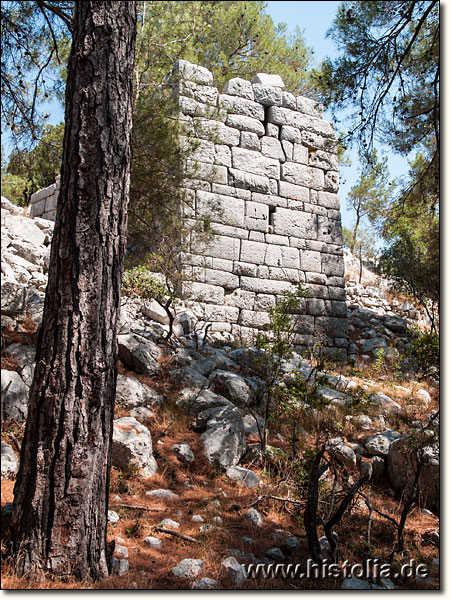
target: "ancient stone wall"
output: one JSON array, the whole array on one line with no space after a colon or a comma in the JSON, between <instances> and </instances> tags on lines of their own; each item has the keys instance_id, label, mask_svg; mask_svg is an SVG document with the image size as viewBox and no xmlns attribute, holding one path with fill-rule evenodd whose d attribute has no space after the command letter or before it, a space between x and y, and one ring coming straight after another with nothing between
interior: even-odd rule
<instances>
[{"instance_id":1,"label":"ancient stone wall","mask_svg":"<svg viewBox=\"0 0 450 600\"><path fill-rule=\"evenodd\" d=\"M322 107L314 101L283 91L284 85L279 76L260 74L251 82L238 78L231 79L221 93L214 87L212 73L206 69L181 60L177 64L172 81L177 95L181 121L187 139L196 141L196 146L185 165L188 206L184 213L189 223L205 220L213 235L206 241L193 232L186 241L184 258L186 282L184 291L190 295L192 308L198 318L212 324L212 330L230 332L237 341L254 341L255 332L268 322L270 307L275 305L277 295L301 281L309 291L304 312L298 319L296 344L303 349L320 336L325 347L347 349L347 317L340 209L338 193L338 162L333 125L323 119Z\"/></svg>"},{"instance_id":2,"label":"ancient stone wall","mask_svg":"<svg viewBox=\"0 0 450 600\"><path fill-rule=\"evenodd\" d=\"M33 217L39 217L53 221L55 221L56 213L56 208L59 195L60 183L60 176L57 176L55 183L34 193L31 197L30 202L31 206L30 215Z\"/></svg>"}]
</instances>

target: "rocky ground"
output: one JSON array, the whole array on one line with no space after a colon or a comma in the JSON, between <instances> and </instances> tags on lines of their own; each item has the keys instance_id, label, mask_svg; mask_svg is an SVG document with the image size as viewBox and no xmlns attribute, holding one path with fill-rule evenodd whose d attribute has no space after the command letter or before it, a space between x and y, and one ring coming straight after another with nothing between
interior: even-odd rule
<instances>
[{"instance_id":1,"label":"rocky ground","mask_svg":"<svg viewBox=\"0 0 450 600\"><path fill-rule=\"evenodd\" d=\"M261 433L268 383L260 366L265 357L255 349L238 348L197 333L192 313L179 307L173 338L165 343L166 317L154 304L123 298L119 338L119 372L114 430L108 539L116 541L112 577L94 586L102 588L169 589L359 589L377 585L383 588L434 589L439 585L439 450L439 383L433 380L417 381L412 374L401 375L395 363L410 341L406 323L413 313L395 314L392 303L380 297L378 307L356 299L371 297L362 289L349 297L354 360L345 366L297 356L283 362L278 383L293 390L301 379L302 399L279 409L269 423L266 452L261 451ZM26 417L28 392L33 374L36 332L41 319L53 223L29 217L25 211L2 199L2 459L2 508L7 519L18 462L18 453ZM330 511L335 500L368 468L372 475L361 496L356 497L336 529L342 558L359 563L367 554L388 557L395 540L395 527L381 513L398 522L417 464L414 442L418 437L425 439L420 504L408 517L405 530L406 550L396 561L399 565L412 559L427 565L428 577L371 582L361 579L250 579L241 565L252 563L304 563L309 557L303 522L308 477L318 438L325 442L329 469L321 477L321 510ZM7 558L3 564L3 587L43 587L43 584L18 581ZM80 587L70 582L46 582L44 587ZM375 362L377 347L386 349L386 360ZM320 541L326 555L328 543L324 535Z\"/></svg>"}]
</instances>

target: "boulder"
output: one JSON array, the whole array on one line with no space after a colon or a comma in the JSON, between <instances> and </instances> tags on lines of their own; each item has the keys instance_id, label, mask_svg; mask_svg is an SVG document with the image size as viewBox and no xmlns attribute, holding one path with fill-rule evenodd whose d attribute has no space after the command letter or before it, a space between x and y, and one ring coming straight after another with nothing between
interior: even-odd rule
<instances>
[{"instance_id":1,"label":"boulder","mask_svg":"<svg viewBox=\"0 0 450 600\"><path fill-rule=\"evenodd\" d=\"M286 557L282 550L278 547L270 547L272 548L268 548L265 552L265 556L274 561L278 563L283 563L281 562L285 561Z\"/></svg>"},{"instance_id":2,"label":"boulder","mask_svg":"<svg viewBox=\"0 0 450 600\"><path fill-rule=\"evenodd\" d=\"M416 475L418 464L418 455L420 451L416 450L418 442L416 433L411 433L396 440L391 443L387 460L387 474L389 483L394 491L400 494L409 494ZM422 448L424 464L421 471L419 482L422 504L438 516L440 511L439 442L430 437L430 443Z\"/></svg>"},{"instance_id":3,"label":"boulder","mask_svg":"<svg viewBox=\"0 0 450 600\"><path fill-rule=\"evenodd\" d=\"M161 548L163 544L161 540L155 537L149 536L144 538L144 542L148 547L153 548Z\"/></svg>"},{"instance_id":4,"label":"boulder","mask_svg":"<svg viewBox=\"0 0 450 600\"><path fill-rule=\"evenodd\" d=\"M36 349L32 346L19 343L11 343L6 349L6 354L7 354L15 358L19 366L18 371L22 379L27 386L31 385L34 374Z\"/></svg>"},{"instance_id":5,"label":"boulder","mask_svg":"<svg viewBox=\"0 0 450 600\"><path fill-rule=\"evenodd\" d=\"M261 483L261 481L256 473L252 470L237 466L230 466L226 471L227 477L236 481L243 484L245 487L254 488L258 487Z\"/></svg>"},{"instance_id":6,"label":"boulder","mask_svg":"<svg viewBox=\"0 0 450 600\"><path fill-rule=\"evenodd\" d=\"M199 559L186 558L177 564L171 571L174 576L184 579L188 579L193 578L198 576L204 568L204 562Z\"/></svg>"},{"instance_id":7,"label":"boulder","mask_svg":"<svg viewBox=\"0 0 450 600\"><path fill-rule=\"evenodd\" d=\"M169 518L164 518L159 524L159 526L174 529L179 529L181 524Z\"/></svg>"},{"instance_id":8,"label":"boulder","mask_svg":"<svg viewBox=\"0 0 450 600\"><path fill-rule=\"evenodd\" d=\"M205 455L208 460L224 468L237 464L246 451L245 434L241 416L239 410L235 407L225 406L221 406L203 411L198 414L195 425L198 428L207 430L200 436L203 442Z\"/></svg>"},{"instance_id":9,"label":"boulder","mask_svg":"<svg viewBox=\"0 0 450 600\"><path fill-rule=\"evenodd\" d=\"M1 440L1 477L7 479L15 477L19 469L19 463L18 459L11 446L5 442Z\"/></svg>"},{"instance_id":10,"label":"boulder","mask_svg":"<svg viewBox=\"0 0 450 600\"><path fill-rule=\"evenodd\" d=\"M144 406L138 406L130 411L130 416L135 418L141 423L146 426L151 423L154 416L153 411Z\"/></svg>"},{"instance_id":11,"label":"boulder","mask_svg":"<svg viewBox=\"0 0 450 600\"><path fill-rule=\"evenodd\" d=\"M371 394L370 398L373 403L380 408L385 412L401 411L402 407L395 401L382 392Z\"/></svg>"},{"instance_id":12,"label":"boulder","mask_svg":"<svg viewBox=\"0 0 450 600\"><path fill-rule=\"evenodd\" d=\"M219 584L218 581L212 578L204 577L206 578L202 578L195 581L190 584L190 588L195 590L197 589L202 590L217 589Z\"/></svg>"},{"instance_id":13,"label":"boulder","mask_svg":"<svg viewBox=\"0 0 450 600\"><path fill-rule=\"evenodd\" d=\"M191 448L187 442L179 442L181 443L176 443L172 445L172 449L181 461L189 464L194 462L195 458Z\"/></svg>"},{"instance_id":14,"label":"boulder","mask_svg":"<svg viewBox=\"0 0 450 600\"><path fill-rule=\"evenodd\" d=\"M27 301L27 288L26 286L11 280L4 280L2 276L1 295L1 311L3 315L9 316L13 317L21 313L25 308Z\"/></svg>"},{"instance_id":15,"label":"boulder","mask_svg":"<svg viewBox=\"0 0 450 600\"><path fill-rule=\"evenodd\" d=\"M386 466L385 460L380 456L375 456L371 459L372 469L372 477L373 481L377 482L381 482L384 477Z\"/></svg>"},{"instance_id":16,"label":"boulder","mask_svg":"<svg viewBox=\"0 0 450 600\"><path fill-rule=\"evenodd\" d=\"M204 389L200 391L197 389L189 389L189 388L181 391L177 399L176 404L182 408L187 414L196 416L203 411L212 408L226 406L233 407L232 403L224 397L217 394L208 389Z\"/></svg>"},{"instance_id":17,"label":"boulder","mask_svg":"<svg viewBox=\"0 0 450 600\"><path fill-rule=\"evenodd\" d=\"M257 414L253 416L252 414L248 414L243 417L244 432L245 430L246 435L259 435L259 432L263 433L262 432L264 424L264 418ZM259 430L257 429L259 424Z\"/></svg>"},{"instance_id":18,"label":"boulder","mask_svg":"<svg viewBox=\"0 0 450 600\"><path fill-rule=\"evenodd\" d=\"M174 500L180 497L175 493L170 490L166 489L157 489L155 490L147 491L145 494L146 497L150 497L151 498L155 497L160 499L169 500Z\"/></svg>"},{"instance_id":19,"label":"boulder","mask_svg":"<svg viewBox=\"0 0 450 600\"><path fill-rule=\"evenodd\" d=\"M163 396L148 386L139 382L138 380L132 377L127 377L119 374L117 379L116 396L116 403L121 405L127 409L132 409L138 406L160 405L163 400Z\"/></svg>"},{"instance_id":20,"label":"boulder","mask_svg":"<svg viewBox=\"0 0 450 600\"><path fill-rule=\"evenodd\" d=\"M357 458L355 453L353 449L349 446L345 444L342 438L337 437L329 440L327 445L329 453L333 456L347 468L351 468L356 467Z\"/></svg>"},{"instance_id":21,"label":"boulder","mask_svg":"<svg viewBox=\"0 0 450 600\"><path fill-rule=\"evenodd\" d=\"M1 390L3 401L3 413L2 418L6 421L11 421L22 422L26 420L28 409L28 403L29 389L17 372L1 369Z\"/></svg>"},{"instance_id":22,"label":"boulder","mask_svg":"<svg viewBox=\"0 0 450 600\"><path fill-rule=\"evenodd\" d=\"M43 245L46 238L45 234L34 222L34 220L26 216L12 215L5 215L4 225L9 234L13 238L19 238L29 243L34 246L39 246Z\"/></svg>"},{"instance_id":23,"label":"boulder","mask_svg":"<svg viewBox=\"0 0 450 600\"><path fill-rule=\"evenodd\" d=\"M152 442L150 433L148 429L133 417L123 417L114 421L112 452L112 465L125 471L129 471L131 467L136 466L143 477L152 477L157 471L157 465L152 450Z\"/></svg>"},{"instance_id":24,"label":"boulder","mask_svg":"<svg viewBox=\"0 0 450 600\"><path fill-rule=\"evenodd\" d=\"M118 354L119 358L129 369L134 371L139 374L143 374L151 376L158 374L162 370L158 361L162 358L163 353L159 346L147 339L137 334L125 334L117 336L118 342Z\"/></svg>"},{"instance_id":25,"label":"boulder","mask_svg":"<svg viewBox=\"0 0 450 600\"><path fill-rule=\"evenodd\" d=\"M111 561L111 574L114 575L119 576L123 576L127 574L129 570L129 561L126 559L118 559L113 557Z\"/></svg>"},{"instance_id":26,"label":"boulder","mask_svg":"<svg viewBox=\"0 0 450 600\"><path fill-rule=\"evenodd\" d=\"M222 567L225 572L231 580L232 584L236 585L240 585L245 582L247 578L246 573L242 565L237 561L235 557L231 556L222 561Z\"/></svg>"},{"instance_id":27,"label":"boulder","mask_svg":"<svg viewBox=\"0 0 450 600\"><path fill-rule=\"evenodd\" d=\"M245 518L249 520L255 527L261 527L263 524L263 520L262 516L256 509L252 508L251 508L244 514Z\"/></svg>"},{"instance_id":28,"label":"boulder","mask_svg":"<svg viewBox=\"0 0 450 600\"><path fill-rule=\"evenodd\" d=\"M405 333L407 328L407 324L406 320L400 317L396 316L386 316L384 319L384 325L390 330L396 333Z\"/></svg>"},{"instance_id":29,"label":"boulder","mask_svg":"<svg viewBox=\"0 0 450 600\"><path fill-rule=\"evenodd\" d=\"M368 453L372 456L376 456L384 458L389 454L389 449L392 442L401 437L399 433L391 430L387 430L376 434L370 437L366 440L365 447Z\"/></svg>"},{"instance_id":30,"label":"boulder","mask_svg":"<svg viewBox=\"0 0 450 600\"><path fill-rule=\"evenodd\" d=\"M184 387L199 388L207 388L209 384L208 379L202 375L197 371L189 366L185 366L175 370L170 371L169 374L174 384L180 386Z\"/></svg>"},{"instance_id":31,"label":"boulder","mask_svg":"<svg viewBox=\"0 0 450 600\"><path fill-rule=\"evenodd\" d=\"M209 379L213 386L213 389L227 398L235 404L247 404L255 398L255 387L250 381L246 380L240 375L228 371L224 371L219 369L211 373Z\"/></svg>"}]
</instances>

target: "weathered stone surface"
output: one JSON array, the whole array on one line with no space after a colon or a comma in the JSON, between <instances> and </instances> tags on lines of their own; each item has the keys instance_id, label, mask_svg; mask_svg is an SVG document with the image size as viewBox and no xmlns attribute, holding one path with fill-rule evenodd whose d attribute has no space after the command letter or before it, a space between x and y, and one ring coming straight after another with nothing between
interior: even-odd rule
<instances>
[{"instance_id":1,"label":"weathered stone surface","mask_svg":"<svg viewBox=\"0 0 450 600\"><path fill-rule=\"evenodd\" d=\"M261 481L256 473L252 470L237 466L230 466L226 471L227 477L236 481L243 484L245 487L254 488L258 487L260 485Z\"/></svg>"},{"instance_id":2,"label":"weathered stone surface","mask_svg":"<svg viewBox=\"0 0 450 600\"><path fill-rule=\"evenodd\" d=\"M27 297L27 290L26 286L11 280L5 280L2 276L1 297L1 311L3 315L10 316L14 316L23 311L26 305Z\"/></svg>"},{"instance_id":3,"label":"weathered stone surface","mask_svg":"<svg viewBox=\"0 0 450 600\"><path fill-rule=\"evenodd\" d=\"M226 95L227 94L220 94L218 100L219 107L225 109L230 114L240 115L252 118L260 121L264 121L264 109L259 103L244 99L239 97Z\"/></svg>"},{"instance_id":4,"label":"weathered stone surface","mask_svg":"<svg viewBox=\"0 0 450 600\"><path fill-rule=\"evenodd\" d=\"M207 85L211 85L213 82L213 76L211 72L204 67L194 64L180 58L176 63L173 72L174 76L177 76L184 79L200 84Z\"/></svg>"},{"instance_id":5,"label":"weathered stone surface","mask_svg":"<svg viewBox=\"0 0 450 600\"><path fill-rule=\"evenodd\" d=\"M401 437L399 433L391 430L387 430L381 433L378 433L368 438L365 443L365 447L368 453L372 456L387 457L389 453L389 449L392 442Z\"/></svg>"},{"instance_id":6,"label":"weathered stone surface","mask_svg":"<svg viewBox=\"0 0 450 600\"><path fill-rule=\"evenodd\" d=\"M11 446L5 442L1 440L1 477L7 479L15 477L19 469L19 463L18 459Z\"/></svg>"},{"instance_id":7,"label":"weathered stone surface","mask_svg":"<svg viewBox=\"0 0 450 600\"><path fill-rule=\"evenodd\" d=\"M259 136L263 136L265 132L264 126L261 121L251 117L238 114L228 114L226 121L226 125L230 128L234 128L241 131L247 131L255 133Z\"/></svg>"},{"instance_id":8,"label":"weathered stone surface","mask_svg":"<svg viewBox=\"0 0 450 600\"><path fill-rule=\"evenodd\" d=\"M258 152L241 148L231 148L233 168L237 169L258 175L279 179L280 175L280 167L278 159L263 156Z\"/></svg>"},{"instance_id":9,"label":"weathered stone surface","mask_svg":"<svg viewBox=\"0 0 450 600\"><path fill-rule=\"evenodd\" d=\"M141 383L136 379L132 377L127 377L119 374L117 379L116 396L116 403L121 404L124 408L131 409L140 406L160 405L163 400L163 396L151 388Z\"/></svg>"},{"instance_id":10,"label":"weathered stone surface","mask_svg":"<svg viewBox=\"0 0 450 600\"><path fill-rule=\"evenodd\" d=\"M285 87L284 83L282 79L279 75L273 74L259 73L252 79L252 84L256 84L273 87L279 88L283 88Z\"/></svg>"},{"instance_id":11,"label":"weathered stone surface","mask_svg":"<svg viewBox=\"0 0 450 600\"><path fill-rule=\"evenodd\" d=\"M294 162L285 162L281 167L281 176L282 180L298 185L318 190L324 189L324 174L322 170L318 169Z\"/></svg>"},{"instance_id":12,"label":"weathered stone surface","mask_svg":"<svg viewBox=\"0 0 450 600\"><path fill-rule=\"evenodd\" d=\"M144 538L144 541L145 545L151 548L162 548L163 544L162 540L159 539L155 537L149 536Z\"/></svg>"},{"instance_id":13,"label":"weathered stone surface","mask_svg":"<svg viewBox=\"0 0 450 600\"><path fill-rule=\"evenodd\" d=\"M233 169L229 169L229 173L232 184L239 188L247 189L252 191L266 193L270 193L270 183L268 177L254 174L247 173L244 171L232 168Z\"/></svg>"},{"instance_id":14,"label":"weathered stone surface","mask_svg":"<svg viewBox=\"0 0 450 600\"><path fill-rule=\"evenodd\" d=\"M123 417L114 421L112 449L112 465L122 470L126 471L135 466L143 477L150 477L157 472L157 465L152 450L152 442L150 433L147 428L132 417Z\"/></svg>"},{"instance_id":15,"label":"weathered stone surface","mask_svg":"<svg viewBox=\"0 0 450 600\"><path fill-rule=\"evenodd\" d=\"M220 586L217 580L212 578L206 577L205 578L201 578L195 581L190 584L190 588L196 590L205 590L216 589Z\"/></svg>"},{"instance_id":16,"label":"weathered stone surface","mask_svg":"<svg viewBox=\"0 0 450 600\"><path fill-rule=\"evenodd\" d=\"M222 567L230 579L233 584L237 586L242 584L247 578L244 568L240 564L234 557L229 557L222 561Z\"/></svg>"},{"instance_id":17,"label":"weathered stone surface","mask_svg":"<svg viewBox=\"0 0 450 600\"><path fill-rule=\"evenodd\" d=\"M170 490L166 489L154 489L156 490L147 491L145 494L146 497L155 498L166 500L174 500L178 498L179 498L179 496Z\"/></svg>"},{"instance_id":18,"label":"weathered stone surface","mask_svg":"<svg viewBox=\"0 0 450 600\"><path fill-rule=\"evenodd\" d=\"M245 434L241 416L238 409L232 406L223 406L215 408L208 409L198 413L195 425L201 429L207 428L205 432L200 436L203 442L205 455L208 460L224 468L237 464L242 456L245 454L246 447L245 440Z\"/></svg>"},{"instance_id":19,"label":"weathered stone surface","mask_svg":"<svg viewBox=\"0 0 450 600\"><path fill-rule=\"evenodd\" d=\"M196 577L204 570L204 562L199 559L186 558L177 564L171 571L174 576L184 579L188 579Z\"/></svg>"},{"instance_id":20,"label":"weathered stone surface","mask_svg":"<svg viewBox=\"0 0 450 600\"><path fill-rule=\"evenodd\" d=\"M2 418L6 421L13 421L22 422L26 420L28 409L28 401L29 389L17 372L13 371L9 371L1 369L1 388L3 408Z\"/></svg>"},{"instance_id":21,"label":"weathered stone surface","mask_svg":"<svg viewBox=\"0 0 450 600\"><path fill-rule=\"evenodd\" d=\"M181 443L176 443L171 446L177 456L181 461L189 464L194 462L195 458L194 454L191 448L187 442L179 442Z\"/></svg>"},{"instance_id":22,"label":"weathered stone surface","mask_svg":"<svg viewBox=\"0 0 450 600\"><path fill-rule=\"evenodd\" d=\"M252 84L248 81L238 77L229 80L225 85L223 90L223 94L234 96L238 96L250 100L254 102L255 98Z\"/></svg>"},{"instance_id":23,"label":"weathered stone surface","mask_svg":"<svg viewBox=\"0 0 450 600\"><path fill-rule=\"evenodd\" d=\"M265 106L273 106L271 105L281 106L282 102L282 93L280 88L278 87L253 83L254 100Z\"/></svg>"},{"instance_id":24,"label":"weathered stone surface","mask_svg":"<svg viewBox=\"0 0 450 600\"><path fill-rule=\"evenodd\" d=\"M136 334L118 335L118 355L120 360L122 360L127 367L139 374L154 375L160 372L161 368L158 361L162 358L162 351L160 347L149 340Z\"/></svg>"}]
</instances>

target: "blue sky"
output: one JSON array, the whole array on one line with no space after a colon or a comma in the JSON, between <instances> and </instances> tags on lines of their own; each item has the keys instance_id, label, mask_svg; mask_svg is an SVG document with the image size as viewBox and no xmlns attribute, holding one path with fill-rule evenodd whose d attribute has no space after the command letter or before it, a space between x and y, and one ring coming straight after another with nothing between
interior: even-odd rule
<instances>
[{"instance_id":1,"label":"blue sky","mask_svg":"<svg viewBox=\"0 0 450 600\"><path fill-rule=\"evenodd\" d=\"M320 0L312 1L268 1L266 11L276 23L283 22L287 24L290 31L294 31L297 25L303 32L305 43L314 50L314 58L317 65L327 56L332 57L336 55L337 50L332 39L326 37L326 33L331 26L337 11L340 1L324 1ZM351 162L350 166L341 167L341 180L339 193L341 204L342 221L343 225L349 227L353 219L353 213L346 208L347 193L358 180L358 162L356 150L350 150L346 153ZM402 157L391 152L388 161L390 174L392 179L407 173L407 161ZM332 121L331 113L326 110L324 115L326 119Z\"/></svg>"}]
</instances>

